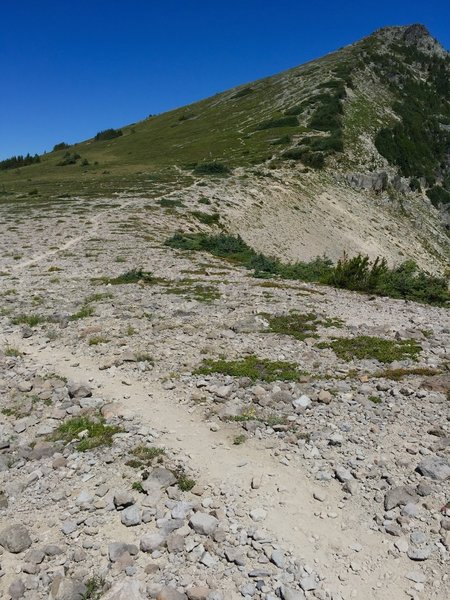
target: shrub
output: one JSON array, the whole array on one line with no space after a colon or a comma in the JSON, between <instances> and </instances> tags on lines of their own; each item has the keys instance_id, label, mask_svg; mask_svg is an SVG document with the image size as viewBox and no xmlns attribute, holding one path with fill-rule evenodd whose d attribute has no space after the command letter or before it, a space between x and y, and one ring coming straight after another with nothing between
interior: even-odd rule
<instances>
[{"instance_id":1,"label":"shrub","mask_svg":"<svg viewBox=\"0 0 450 600\"><path fill-rule=\"evenodd\" d=\"M68 443L78 438L80 432L86 432L85 437L76 443L76 449L81 452L104 445L112 446L113 435L122 431L121 427L106 425L103 418L97 418L94 420L88 417L73 417L60 425L52 435L50 439L61 440Z\"/></svg>"},{"instance_id":2,"label":"shrub","mask_svg":"<svg viewBox=\"0 0 450 600\"><path fill-rule=\"evenodd\" d=\"M450 204L450 192L440 186L434 186L426 192L428 197L431 201L434 207L438 208L440 204L443 205Z\"/></svg>"},{"instance_id":3,"label":"shrub","mask_svg":"<svg viewBox=\"0 0 450 600\"><path fill-rule=\"evenodd\" d=\"M247 358L228 361L224 359L217 360L205 359L202 365L192 374L205 375L218 373L230 376L239 377L248 377L253 380L260 380L269 382L287 380L297 381L305 373L298 370L295 363L283 361L274 361L260 358L254 355L250 355Z\"/></svg>"},{"instance_id":4,"label":"shrub","mask_svg":"<svg viewBox=\"0 0 450 600\"><path fill-rule=\"evenodd\" d=\"M70 146L70 145L64 142L60 142L62 143L55 144L53 148L53 152L69 148Z\"/></svg>"},{"instance_id":5,"label":"shrub","mask_svg":"<svg viewBox=\"0 0 450 600\"><path fill-rule=\"evenodd\" d=\"M133 269L113 278L103 277L95 280L106 284L117 285L128 284L132 284L141 282L148 283L153 283L157 281L153 276L151 272L144 271L141 269Z\"/></svg>"},{"instance_id":6,"label":"shrub","mask_svg":"<svg viewBox=\"0 0 450 600\"><path fill-rule=\"evenodd\" d=\"M122 136L123 134L122 130L110 128L102 131L100 131L96 134L95 139L97 141L104 141L113 139Z\"/></svg>"},{"instance_id":7,"label":"shrub","mask_svg":"<svg viewBox=\"0 0 450 600\"><path fill-rule=\"evenodd\" d=\"M323 154L319 152L313 152L306 148L302 147L293 148L286 151L282 154L282 158L287 159L296 160L300 160L304 165L309 166L315 169L320 169L324 167L325 163L325 159Z\"/></svg>"},{"instance_id":8,"label":"shrub","mask_svg":"<svg viewBox=\"0 0 450 600\"><path fill-rule=\"evenodd\" d=\"M238 99L246 96L254 92L253 88L249 87L245 87L237 92L232 96L232 99Z\"/></svg>"},{"instance_id":9,"label":"shrub","mask_svg":"<svg viewBox=\"0 0 450 600\"><path fill-rule=\"evenodd\" d=\"M194 173L202 175L218 175L227 174L231 172L229 168L224 164L220 162L215 161L213 162L209 162L200 164L194 167Z\"/></svg>"},{"instance_id":10,"label":"shrub","mask_svg":"<svg viewBox=\"0 0 450 600\"><path fill-rule=\"evenodd\" d=\"M257 130L263 130L272 128L289 127L294 127L298 126L298 121L296 116L284 116L264 121L257 126Z\"/></svg>"},{"instance_id":11,"label":"shrub","mask_svg":"<svg viewBox=\"0 0 450 600\"><path fill-rule=\"evenodd\" d=\"M283 279L315 281L346 289L411 300L442 306L448 304L450 297L446 280L420 271L414 261L407 261L392 269L388 268L386 261L379 257L372 262L368 256L359 255L352 258L345 256L334 267L331 260L326 257L317 257L309 262L299 262L291 264L283 264L276 258L272 258L256 252L244 242L242 238L223 233L213 236L202 233L192 234L178 233L164 243L168 246L177 249L195 251L205 251L217 256L242 264L246 268L254 270L254 275L258 277L278 276Z\"/></svg>"},{"instance_id":12,"label":"shrub","mask_svg":"<svg viewBox=\"0 0 450 600\"><path fill-rule=\"evenodd\" d=\"M220 219L220 214L216 213L211 214L199 211L195 211L191 212L192 216L202 223L206 225L210 225L210 226L218 224Z\"/></svg>"},{"instance_id":13,"label":"shrub","mask_svg":"<svg viewBox=\"0 0 450 600\"><path fill-rule=\"evenodd\" d=\"M420 345L414 340L410 339L406 340L389 340L381 338L368 336L359 336L352 338L341 338L335 339L330 342L322 342L317 345L318 348L331 348L338 357L346 361L350 361L354 359L364 360L365 359L375 359L380 362L387 363L409 359L415 360L422 349Z\"/></svg>"},{"instance_id":14,"label":"shrub","mask_svg":"<svg viewBox=\"0 0 450 600\"><path fill-rule=\"evenodd\" d=\"M0 161L0 170L6 170L15 168L24 167L36 163L40 163L40 158L36 153L33 157L29 153L25 156L20 155L16 156L13 156L7 159Z\"/></svg>"}]
</instances>

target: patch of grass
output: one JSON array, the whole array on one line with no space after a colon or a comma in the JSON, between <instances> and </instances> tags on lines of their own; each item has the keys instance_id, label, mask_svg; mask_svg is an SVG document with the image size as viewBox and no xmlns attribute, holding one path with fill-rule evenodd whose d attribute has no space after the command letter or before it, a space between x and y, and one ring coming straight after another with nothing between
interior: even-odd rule
<instances>
[{"instance_id":1,"label":"patch of grass","mask_svg":"<svg viewBox=\"0 0 450 600\"><path fill-rule=\"evenodd\" d=\"M148 362L149 364L153 364L154 362L153 358L150 354L143 352L136 352L135 354L135 358L136 362Z\"/></svg>"},{"instance_id":2,"label":"patch of grass","mask_svg":"<svg viewBox=\"0 0 450 600\"><path fill-rule=\"evenodd\" d=\"M254 91L254 89L248 86L243 88L237 92L232 96L232 99L238 99L250 95L248 94L252 94Z\"/></svg>"},{"instance_id":3,"label":"patch of grass","mask_svg":"<svg viewBox=\"0 0 450 600\"><path fill-rule=\"evenodd\" d=\"M285 116L271 119L264 121L258 125L257 129L262 130L274 128L289 127L298 127L298 121L297 117L293 115L288 115L290 116Z\"/></svg>"},{"instance_id":4,"label":"patch of grass","mask_svg":"<svg viewBox=\"0 0 450 600\"><path fill-rule=\"evenodd\" d=\"M193 283L193 280L183 279L178 282L168 283L165 287L167 293L172 294L185 296L196 300L199 302L209 303L220 298L221 294L212 286Z\"/></svg>"},{"instance_id":5,"label":"patch of grass","mask_svg":"<svg viewBox=\"0 0 450 600\"><path fill-rule=\"evenodd\" d=\"M136 481L132 483L132 489L137 491L140 493L144 493L144 491L142 483L140 481Z\"/></svg>"},{"instance_id":6,"label":"patch of grass","mask_svg":"<svg viewBox=\"0 0 450 600\"><path fill-rule=\"evenodd\" d=\"M138 445L133 449L131 453L135 458L130 460L126 464L134 468L146 467L151 465L155 459L158 459L158 462L160 462L165 453L165 450L161 448L153 447L142 445Z\"/></svg>"},{"instance_id":7,"label":"patch of grass","mask_svg":"<svg viewBox=\"0 0 450 600\"><path fill-rule=\"evenodd\" d=\"M110 341L109 339L103 336L95 336L91 338L90 338L88 342L89 346L94 346L102 344L107 343Z\"/></svg>"},{"instance_id":8,"label":"patch of grass","mask_svg":"<svg viewBox=\"0 0 450 600\"><path fill-rule=\"evenodd\" d=\"M133 326L129 325L128 325L126 330L126 334L127 336L131 336L134 335L137 331Z\"/></svg>"},{"instance_id":9,"label":"patch of grass","mask_svg":"<svg viewBox=\"0 0 450 600\"><path fill-rule=\"evenodd\" d=\"M90 317L94 314L95 310L92 306L87 305L83 305L78 311L72 314L69 318L69 320L74 321L79 320Z\"/></svg>"},{"instance_id":10,"label":"patch of grass","mask_svg":"<svg viewBox=\"0 0 450 600\"><path fill-rule=\"evenodd\" d=\"M370 395L368 398L369 401L375 404L380 404L382 403L382 399L378 396L374 395Z\"/></svg>"},{"instance_id":11,"label":"patch of grass","mask_svg":"<svg viewBox=\"0 0 450 600\"><path fill-rule=\"evenodd\" d=\"M104 582L100 577L94 576L89 579L86 583L86 591L82 596L80 600L100 600L102 594L102 590Z\"/></svg>"},{"instance_id":12,"label":"patch of grass","mask_svg":"<svg viewBox=\"0 0 450 600\"><path fill-rule=\"evenodd\" d=\"M157 201L157 202L161 207L166 208L173 208L180 207L180 208L185 206L182 201L178 199L162 198Z\"/></svg>"},{"instance_id":13,"label":"patch of grass","mask_svg":"<svg viewBox=\"0 0 450 600\"><path fill-rule=\"evenodd\" d=\"M45 322L46 322L46 318L42 316L38 315L28 315L22 314L13 318L12 323L16 325L20 324L24 324L29 326L34 327Z\"/></svg>"},{"instance_id":14,"label":"patch of grass","mask_svg":"<svg viewBox=\"0 0 450 600\"><path fill-rule=\"evenodd\" d=\"M99 302L104 300L113 298L113 295L110 293L96 293L88 296L85 300L85 304L87 304L95 302Z\"/></svg>"},{"instance_id":15,"label":"patch of grass","mask_svg":"<svg viewBox=\"0 0 450 600\"><path fill-rule=\"evenodd\" d=\"M288 315L279 315L277 316L265 314L260 315L268 320L269 324L270 332L275 333L292 336L299 340L303 340L307 337L315 337L315 333L317 330L317 326L320 322L316 314L312 313L304 314L293 312Z\"/></svg>"},{"instance_id":16,"label":"patch of grass","mask_svg":"<svg viewBox=\"0 0 450 600\"><path fill-rule=\"evenodd\" d=\"M76 416L62 423L50 437L54 440L60 440L68 443L78 438L81 433L85 431L85 436L77 442L75 447L78 451L82 452L102 446L111 446L113 441L113 436L123 431L119 426L106 425L103 418L99 417L94 420L85 416Z\"/></svg>"},{"instance_id":17,"label":"patch of grass","mask_svg":"<svg viewBox=\"0 0 450 600\"><path fill-rule=\"evenodd\" d=\"M194 211L190 213L193 217L202 223L210 226L219 224L220 216L217 212L212 214L199 211Z\"/></svg>"},{"instance_id":18,"label":"patch of grass","mask_svg":"<svg viewBox=\"0 0 450 600\"><path fill-rule=\"evenodd\" d=\"M94 282L101 282L101 283L114 285L133 284L142 282L145 283L154 283L158 280L153 276L151 272L144 271L141 269L133 269L114 278L102 277L93 279Z\"/></svg>"},{"instance_id":19,"label":"patch of grass","mask_svg":"<svg viewBox=\"0 0 450 600\"><path fill-rule=\"evenodd\" d=\"M247 439L247 438L244 434L240 434L240 435L235 436L233 440L233 445L242 445Z\"/></svg>"},{"instance_id":20,"label":"patch of grass","mask_svg":"<svg viewBox=\"0 0 450 600\"><path fill-rule=\"evenodd\" d=\"M194 169L194 173L200 175L225 175L231 172L230 168L222 162L215 161L213 162L205 162L195 166Z\"/></svg>"},{"instance_id":21,"label":"patch of grass","mask_svg":"<svg viewBox=\"0 0 450 600\"><path fill-rule=\"evenodd\" d=\"M188 478L184 473L178 476L177 484L180 490L185 492L190 491L192 490L196 483L195 479Z\"/></svg>"},{"instance_id":22,"label":"patch of grass","mask_svg":"<svg viewBox=\"0 0 450 600\"><path fill-rule=\"evenodd\" d=\"M316 345L319 348L331 348L339 358L348 361L355 359L363 360L366 359L375 359L380 362L387 363L408 359L417 360L418 355L422 349L420 345L414 340L410 339L406 340L389 340L381 338L368 336L360 336L352 338L338 338L328 342L322 342Z\"/></svg>"},{"instance_id":23,"label":"patch of grass","mask_svg":"<svg viewBox=\"0 0 450 600\"><path fill-rule=\"evenodd\" d=\"M18 357L22 356L22 352L17 348L9 345L4 348L4 355L8 357Z\"/></svg>"},{"instance_id":24,"label":"patch of grass","mask_svg":"<svg viewBox=\"0 0 450 600\"><path fill-rule=\"evenodd\" d=\"M401 369L403 368L393 369L387 369L378 372L373 375L373 377L390 379L390 380L399 381L405 377L412 376L432 376L441 373L439 370L426 367L416 367L418 368Z\"/></svg>"},{"instance_id":25,"label":"patch of grass","mask_svg":"<svg viewBox=\"0 0 450 600\"><path fill-rule=\"evenodd\" d=\"M268 359L264 359L251 355L242 359L232 360L218 359L220 360L205 359L200 367L194 371L193 375L207 375L216 373L236 377L248 377L254 381L259 380L270 382L288 380L297 381L305 372L299 371L294 363L283 361L272 361Z\"/></svg>"}]
</instances>

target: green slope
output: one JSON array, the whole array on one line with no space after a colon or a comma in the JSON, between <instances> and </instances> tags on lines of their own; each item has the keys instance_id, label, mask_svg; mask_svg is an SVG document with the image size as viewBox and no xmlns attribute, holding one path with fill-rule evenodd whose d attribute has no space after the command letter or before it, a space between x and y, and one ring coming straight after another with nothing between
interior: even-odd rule
<instances>
[{"instance_id":1,"label":"green slope","mask_svg":"<svg viewBox=\"0 0 450 600\"><path fill-rule=\"evenodd\" d=\"M419 185L450 189L448 155L450 147L450 111L449 94L450 58L424 30L415 26L384 29L361 41L310 63L122 128L122 135L112 140L97 141L93 138L65 149L43 155L39 163L15 169L0 170L0 198L49 198L62 195L98 196L123 191L154 193L160 186L181 186L193 181L196 165L218 161L231 169L264 163L274 168L282 164L302 165L308 168L354 169L371 170L383 156L402 174L415 179L423 177ZM71 165L59 166L67 154L80 156ZM370 153L361 141L366 135L376 145ZM409 101L412 93L417 97L412 108ZM414 140L426 140L418 149ZM426 164L418 169L423 157Z\"/></svg>"}]
</instances>

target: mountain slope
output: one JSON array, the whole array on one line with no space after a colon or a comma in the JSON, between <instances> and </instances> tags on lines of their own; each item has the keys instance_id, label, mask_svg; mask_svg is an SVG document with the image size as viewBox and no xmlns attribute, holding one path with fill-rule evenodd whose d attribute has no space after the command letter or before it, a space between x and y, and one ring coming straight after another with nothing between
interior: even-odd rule
<instances>
[{"instance_id":1,"label":"mountain slope","mask_svg":"<svg viewBox=\"0 0 450 600\"><path fill-rule=\"evenodd\" d=\"M441 270L446 262L448 214L450 191L450 56L421 25L385 28L352 45L307 64L193 104L102 135L68 148L63 148L40 157L40 162L16 169L0 169L0 189L5 200L44 202L62 196L109 196L113 193L142 194L152 196L176 189L195 203L205 196L216 196L213 205L227 229L241 234L258 249L294 260L324 253L336 259L343 251L385 255L391 262L411 257L428 270ZM175 225L183 221L183 210L178 210ZM192 227L188 217L184 224Z\"/></svg>"}]
</instances>

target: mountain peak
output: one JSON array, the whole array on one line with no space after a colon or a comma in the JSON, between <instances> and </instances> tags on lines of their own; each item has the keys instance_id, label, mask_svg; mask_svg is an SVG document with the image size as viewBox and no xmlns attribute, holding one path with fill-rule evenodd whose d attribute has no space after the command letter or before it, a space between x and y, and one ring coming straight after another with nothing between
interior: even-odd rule
<instances>
[{"instance_id":1,"label":"mountain peak","mask_svg":"<svg viewBox=\"0 0 450 600\"><path fill-rule=\"evenodd\" d=\"M403 43L409 46L414 46L419 50L425 54L443 57L448 55L447 51L430 33L426 26L420 23L403 26L390 26L382 28L374 33L375 36L389 43Z\"/></svg>"}]
</instances>

